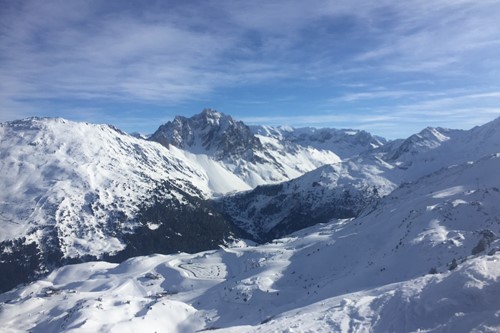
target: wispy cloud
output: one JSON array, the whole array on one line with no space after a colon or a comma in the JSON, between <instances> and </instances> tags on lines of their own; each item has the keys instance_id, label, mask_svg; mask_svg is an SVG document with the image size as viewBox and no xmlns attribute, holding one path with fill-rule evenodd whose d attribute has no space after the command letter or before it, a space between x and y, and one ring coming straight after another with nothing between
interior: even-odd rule
<instances>
[{"instance_id":1,"label":"wispy cloud","mask_svg":"<svg viewBox=\"0 0 500 333\"><path fill-rule=\"evenodd\" d=\"M337 99L333 99L332 102L336 102L334 101L337 100L348 102L352 102L362 100L385 99L399 99L408 96L414 95L417 93L413 91L396 90L394 91L381 90L376 91L372 91L356 92L348 93L344 95Z\"/></svg>"},{"instance_id":2,"label":"wispy cloud","mask_svg":"<svg viewBox=\"0 0 500 333\"><path fill-rule=\"evenodd\" d=\"M391 138L404 138L428 126L439 126L449 128L460 128L467 129L490 121L500 115L500 91L476 92L468 93L462 90L452 90L439 92L425 91L387 91L382 90L369 93L348 95L327 101L333 105L342 112L312 112L308 115L294 115L243 117L243 120L251 124L262 124L275 126L286 125L297 127L307 126L362 129ZM352 103L356 104L360 99L375 100L385 97L397 97L410 96L412 98L404 98L399 104L377 105L367 108L357 106L353 107L347 107ZM344 102L343 107L339 106L338 102Z\"/></svg>"},{"instance_id":3,"label":"wispy cloud","mask_svg":"<svg viewBox=\"0 0 500 333\"><path fill-rule=\"evenodd\" d=\"M74 118L85 116L112 120L127 117L136 121L149 108L165 107L170 113L181 105L197 105L231 94L229 100L246 102L237 104L244 119L322 126L326 123L358 126L388 124L419 120L399 115L423 112L437 112L439 107L458 114L467 109L482 109L481 114L492 113L500 98L497 94L500 45L500 29L497 22L500 11L500 1L440 0L431 2L420 0L398 2L391 0L368 2L359 0L347 1L311 0L237 2L228 0L216 0L184 2L96 1L77 2L56 0L42 1L4 2L0 14L0 121L66 108L69 118L79 109L94 110L95 114L77 113ZM255 110L255 106L267 101L277 109L284 106L282 99L290 96L298 103L286 103L294 118L265 115L265 109ZM314 117L303 115L318 109ZM247 97L260 93L253 102ZM144 107L135 108L137 103L143 103ZM247 90L260 91L246 95ZM161 114L150 119L162 119ZM456 95L455 90L466 91Z\"/></svg>"},{"instance_id":4,"label":"wispy cloud","mask_svg":"<svg viewBox=\"0 0 500 333\"><path fill-rule=\"evenodd\" d=\"M427 126L468 129L478 125L481 125L494 119L500 115L500 107L496 108L478 108L473 107L469 108L455 109L451 112L443 111L397 112L374 115L373 111L367 112L354 112L349 115L334 115L314 114L307 116L294 116L244 117L242 120L250 124L257 125L264 125L277 126L286 125L296 127L303 127L307 126L316 127L349 128L366 130L372 133L378 134L390 139L405 138L414 133L416 133Z\"/></svg>"}]
</instances>

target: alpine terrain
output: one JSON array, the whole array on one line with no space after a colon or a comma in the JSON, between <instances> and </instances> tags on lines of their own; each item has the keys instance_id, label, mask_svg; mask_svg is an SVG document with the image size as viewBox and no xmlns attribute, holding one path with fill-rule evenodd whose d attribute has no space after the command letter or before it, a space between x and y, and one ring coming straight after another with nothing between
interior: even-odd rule
<instances>
[{"instance_id":1,"label":"alpine terrain","mask_svg":"<svg viewBox=\"0 0 500 333\"><path fill-rule=\"evenodd\" d=\"M500 332L500 118L466 131L429 127L405 139L391 141L359 130L249 126L215 110L207 109L191 118L179 117L160 126L150 137L131 136L112 126L73 122L62 119L32 118L0 124L0 242L0 331L10 332L292 332Z\"/></svg>"}]
</instances>

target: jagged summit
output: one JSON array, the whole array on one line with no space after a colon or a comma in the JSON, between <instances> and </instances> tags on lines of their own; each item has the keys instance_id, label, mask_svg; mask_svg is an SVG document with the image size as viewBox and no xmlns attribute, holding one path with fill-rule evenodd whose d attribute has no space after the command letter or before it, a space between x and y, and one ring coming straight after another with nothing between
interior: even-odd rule
<instances>
[{"instance_id":1,"label":"jagged summit","mask_svg":"<svg viewBox=\"0 0 500 333\"><path fill-rule=\"evenodd\" d=\"M212 109L204 109L202 112L189 118L181 116L176 116L174 120L161 125L155 133L151 136L150 140L156 141L165 146L172 145L179 148L184 149L196 154L207 154L219 160L229 156L236 155L247 154L246 158L251 158L251 150L261 148L260 141L253 135L248 127L242 121L236 121L230 116L224 114Z\"/></svg>"},{"instance_id":2,"label":"jagged summit","mask_svg":"<svg viewBox=\"0 0 500 333\"><path fill-rule=\"evenodd\" d=\"M218 124L221 119L226 120L233 120L231 116L210 108L206 108L199 114L192 117L195 118L201 118L207 121L208 122L213 122L214 124Z\"/></svg>"}]
</instances>

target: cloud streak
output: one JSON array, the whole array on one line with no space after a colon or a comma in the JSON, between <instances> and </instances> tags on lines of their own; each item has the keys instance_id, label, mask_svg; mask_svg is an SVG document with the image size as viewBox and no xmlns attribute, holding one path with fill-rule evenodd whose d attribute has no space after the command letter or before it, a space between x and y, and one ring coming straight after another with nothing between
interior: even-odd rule
<instances>
[{"instance_id":1,"label":"cloud streak","mask_svg":"<svg viewBox=\"0 0 500 333\"><path fill-rule=\"evenodd\" d=\"M239 102L239 117L246 119L294 119L295 123L320 124L324 121L349 123L352 112L367 112L360 124L406 120L396 114L437 110L438 105L458 111L475 107L492 113L500 99L496 92L500 87L499 72L491 69L500 68L500 29L496 23L500 10L499 1L438 0L431 3L422 0L368 2L359 0L344 2L326 0L237 2L226 0L195 1L187 3L164 1L141 2L101 1L76 2L54 1L27 1L6 3L0 14L0 121L67 108L70 119L72 110L88 108L102 113L103 119L116 119L117 106L132 105L122 113L138 119L143 111L132 112L140 102L139 110L162 107L169 110L195 108L227 94L231 100L247 100L250 92L254 99L245 110ZM254 107L265 102L269 103L289 96L295 97L286 105L290 114L283 118L263 116L267 109ZM455 99L457 89L478 97ZM311 111L326 115L312 118L302 114ZM431 94L443 93L441 101ZM284 107L280 101L273 108Z\"/></svg>"}]
</instances>

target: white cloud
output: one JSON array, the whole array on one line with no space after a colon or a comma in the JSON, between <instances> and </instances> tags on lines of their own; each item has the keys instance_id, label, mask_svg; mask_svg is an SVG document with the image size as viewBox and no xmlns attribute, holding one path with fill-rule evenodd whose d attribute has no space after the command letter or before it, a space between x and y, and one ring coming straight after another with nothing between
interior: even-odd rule
<instances>
[{"instance_id":1,"label":"white cloud","mask_svg":"<svg viewBox=\"0 0 500 333\"><path fill-rule=\"evenodd\" d=\"M465 129L480 125L500 116L500 91L496 90L476 92L457 89L437 92L430 91L391 91L378 88L380 90L349 94L329 100L322 108L328 110L320 112L311 110L309 115L293 115L242 117L243 121L253 124L280 125L286 125L298 127L306 126L362 129L391 138L404 138L419 131L428 126L438 126L450 128ZM402 97L398 103L390 103L368 107L359 107L356 103L360 100L366 100L382 98L397 98ZM357 87L361 89L366 87Z\"/></svg>"},{"instance_id":2,"label":"white cloud","mask_svg":"<svg viewBox=\"0 0 500 333\"><path fill-rule=\"evenodd\" d=\"M376 91L372 91L354 92L346 94L337 99L332 99L331 102L342 101L348 102L352 102L361 100L384 99L398 99L409 96L413 96L418 93L414 91L396 90L392 91L388 90L380 90Z\"/></svg>"},{"instance_id":3,"label":"white cloud","mask_svg":"<svg viewBox=\"0 0 500 333\"><path fill-rule=\"evenodd\" d=\"M0 109L3 120L51 108L51 100L100 100L109 103L140 102L172 107L187 102L204 100L223 95L224 89L250 87L261 84L270 87L262 99L279 107L280 94L297 98L313 98L302 94L301 88L309 85L335 92L333 100L319 93L311 102L310 110L319 110L316 116L246 118L254 121L322 126L326 123L357 126L388 127L397 122L416 123L419 115L436 115L440 112L462 114L463 110L475 110L482 115L494 114L497 100L498 73L491 69L500 68L500 29L497 22L500 11L500 2L494 0L474 1L470 0L404 1L382 0L377 2L313 0L235 2L227 0L186 2L152 2L90 1L80 2L56 0L15 2L5 5L0 14ZM345 111L340 108L335 116L323 113L339 105L350 105ZM429 86L422 90L411 90L417 81ZM273 86L287 88L273 96ZM371 110L365 109L367 102L378 102ZM458 95L448 85L463 89ZM106 110L93 106L97 115ZM356 110L356 117L349 115L350 110Z\"/></svg>"},{"instance_id":4,"label":"white cloud","mask_svg":"<svg viewBox=\"0 0 500 333\"><path fill-rule=\"evenodd\" d=\"M500 11L500 3L496 1L483 2L471 1L438 1L434 2L414 1L397 4L396 26L381 33L381 45L357 56L356 60L361 62L370 61L377 61L380 66L392 71L406 71L429 72L440 70L470 71L470 62L481 61L485 48L489 48L498 43L500 36L500 30L496 22Z\"/></svg>"}]
</instances>

